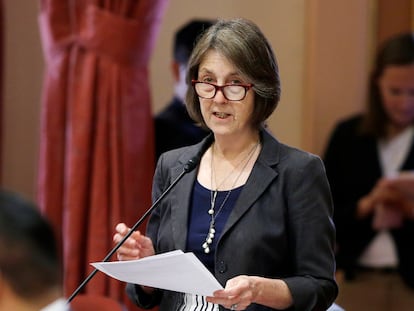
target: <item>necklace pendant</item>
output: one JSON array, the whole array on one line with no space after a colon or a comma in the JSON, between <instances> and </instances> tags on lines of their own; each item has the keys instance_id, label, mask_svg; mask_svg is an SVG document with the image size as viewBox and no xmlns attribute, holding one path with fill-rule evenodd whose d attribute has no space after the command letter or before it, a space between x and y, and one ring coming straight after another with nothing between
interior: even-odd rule
<instances>
[{"instance_id":1,"label":"necklace pendant","mask_svg":"<svg viewBox=\"0 0 414 311\"><path fill-rule=\"evenodd\" d=\"M210 251L209 244L211 244L211 242L209 243L210 242L206 240L205 244L204 242L202 246L202 247L205 253L208 254Z\"/></svg>"}]
</instances>

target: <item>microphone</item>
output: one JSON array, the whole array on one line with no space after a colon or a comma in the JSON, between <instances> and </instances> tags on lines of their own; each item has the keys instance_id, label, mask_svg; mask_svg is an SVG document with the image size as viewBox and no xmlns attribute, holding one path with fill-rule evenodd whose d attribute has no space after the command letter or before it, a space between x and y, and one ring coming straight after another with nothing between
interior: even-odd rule
<instances>
[{"instance_id":1,"label":"microphone","mask_svg":"<svg viewBox=\"0 0 414 311\"><path fill-rule=\"evenodd\" d=\"M187 173L191 171L197 166L200 161L201 158L200 155L197 155L189 160L184 166L183 170L186 174Z\"/></svg>"},{"instance_id":2,"label":"microphone","mask_svg":"<svg viewBox=\"0 0 414 311\"><path fill-rule=\"evenodd\" d=\"M105 257L101 262L107 262L110 258L122 245L132 234L142 223L153 210L158 206L160 202L172 189L184 175L195 169L199 163L201 159L201 152L188 161L184 166L182 171L173 181L168 187L151 206L131 228L129 231ZM67 301L69 304L82 289L93 277L99 270L95 268L70 296Z\"/></svg>"}]
</instances>

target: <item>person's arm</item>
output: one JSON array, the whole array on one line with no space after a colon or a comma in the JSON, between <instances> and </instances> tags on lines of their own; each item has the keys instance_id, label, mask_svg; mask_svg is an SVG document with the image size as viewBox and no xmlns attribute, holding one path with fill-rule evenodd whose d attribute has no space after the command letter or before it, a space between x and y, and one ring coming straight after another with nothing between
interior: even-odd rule
<instances>
[{"instance_id":1,"label":"person's arm","mask_svg":"<svg viewBox=\"0 0 414 311\"><path fill-rule=\"evenodd\" d=\"M144 309L150 309L158 305L161 299L162 292L156 289L146 288L151 290L146 292L145 287L136 284L128 283L126 287L126 293L130 300L138 306Z\"/></svg>"},{"instance_id":2,"label":"person's arm","mask_svg":"<svg viewBox=\"0 0 414 311\"><path fill-rule=\"evenodd\" d=\"M293 170L289 177L287 193L288 201L287 216L291 249L294 271L292 276L283 279L289 288L294 301L294 309L301 310L325 310L332 304L338 293L338 288L334 278L336 265L335 260L335 227L333 221L333 203L329 185L322 160L315 156L309 155L305 157L300 157L292 164Z\"/></svg>"},{"instance_id":3,"label":"person's arm","mask_svg":"<svg viewBox=\"0 0 414 311\"><path fill-rule=\"evenodd\" d=\"M332 220L332 203L328 185L321 160L312 157L298 157L296 162L290 165L295 168L278 178L283 178L284 195L286 199L287 221L286 226L289 239L289 250L286 254L294 270L284 279L268 278L246 275L240 275L228 280L223 290L216 291L213 297L208 297L208 301L220 304L227 308L243 310L253 303L276 309L286 309L292 306L294 310L326 310L333 302L337 294L337 286L334 280L335 261L334 256L334 246L335 232Z\"/></svg>"}]
</instances>

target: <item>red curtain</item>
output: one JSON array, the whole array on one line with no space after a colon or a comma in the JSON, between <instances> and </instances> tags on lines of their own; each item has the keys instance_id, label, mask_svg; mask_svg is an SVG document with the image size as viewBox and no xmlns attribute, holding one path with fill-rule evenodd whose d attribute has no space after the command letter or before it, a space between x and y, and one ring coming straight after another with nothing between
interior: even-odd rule
<instances>
[{"instance_id":1,"label":"red curtain","mask_svg":"<svg viewBox=\"0 0 414 311\"><path fill-rule=\"evenodd\" d=\"M46 65L42 98L40 159L38 182L38 203L43 212L51 219L62 242L65 293L68 297L93 269L88 263L102 260L113 246L112 239L115 224L121 221L132 226L149 206L154 160L153 134L148 73L149 61L168 0L103 0L99 1L41 0L39 20ZM84 289L84 293L104 295L120 300L124 293L124 285L98 272Z\"/></svg>"},{"instance_id":2,"label":"red curtain","mask_svg":"<svg viewBox=\"0 0 414 311\"><path fill-rule=\"evenodd\" d=\"M0 164L2 164L3 139L3 84L3 80L4 70L3 66L4 62L4 21L3 6L3 2L4 1L0 0ZM2 165L0 165L0 177L2 176ZM0 179L0 185L2 184L2 180Z\"/></svg>"}]
</instances>

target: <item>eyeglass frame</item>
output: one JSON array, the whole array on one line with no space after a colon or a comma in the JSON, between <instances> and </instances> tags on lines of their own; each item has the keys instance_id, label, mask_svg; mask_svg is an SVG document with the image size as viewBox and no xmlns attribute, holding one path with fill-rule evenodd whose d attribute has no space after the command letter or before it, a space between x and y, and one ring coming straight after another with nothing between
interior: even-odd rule
<instances>
[{"instance_id":1,"label":"eyeglass frame","mask_svg":"<svg viewBox=\"0 0 414 311\"><path fill-rule=\"evenodd\" d=\"M200 97L204 99L211 99L215 97L217 93L217 91L221 91L225 99L229 101L239 101L244 100L246 96L248 91L255 85L251 83L241 84L225 84L220 86L212 83L197 80L193 79L192 81L191 79L191 83L194 88L195 93ZM242 98L237 100L234 100L228 99L223 90L223 89L228 86L239 86L244 88L245 92ZM205 84L207 84L213 86L215 90L212 96L210 97L204 97L199 95L195 86L200 83Z\"/></svg>"}]
</instances>

